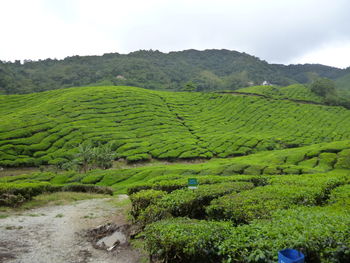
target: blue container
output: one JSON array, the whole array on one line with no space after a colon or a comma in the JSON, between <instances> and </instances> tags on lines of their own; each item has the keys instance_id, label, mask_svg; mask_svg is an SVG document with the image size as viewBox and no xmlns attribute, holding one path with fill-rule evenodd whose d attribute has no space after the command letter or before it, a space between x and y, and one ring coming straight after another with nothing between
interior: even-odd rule
<instances>
[{"instance_id":1,"label":"blue container","mask_svg":"<svg viewBox=\"0 0 350 263\"><path fill-rule=\"evenodd\" d=\"M304 263L305 259L304 254L299 251L292 249L285 249L278 252L278 263Z\"/></svg>"}]
</instances>

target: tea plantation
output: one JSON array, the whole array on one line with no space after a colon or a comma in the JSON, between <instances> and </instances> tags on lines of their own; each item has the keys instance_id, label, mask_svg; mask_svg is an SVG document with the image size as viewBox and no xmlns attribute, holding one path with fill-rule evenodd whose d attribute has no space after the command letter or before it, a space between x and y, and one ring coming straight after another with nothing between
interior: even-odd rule
<instances>
[{"instance_id":1,"label":"tea plantation","mask_svg":"<svg viewBox=\"0 0 350 263\"><path fill-rule=\"evenodd\" d=\"M151 159L185 159L240 156L260 151L294 147L326 142L350 139L350 111L340 107L331 107L249 96L237 96L209 93L183 93L159 92L130 87L88 87L65 89L26 95L14 95L0 96L0 123L0 166L36 166L48 164L56 165L65 162L75 154L77 146L84 141L111 142L119 158L125 158L130 162Z\"/></svg>"},{"instance_id":2,"label":"tea plantation","mask_svg":"<svg viewBox=\"0 0 350 263\"><path fill-rule=\"evenodd\" d=\"M0 96L1 105L0 165L6 167L51 164L59 164L73 157L79 144L88 140L95 142L112 142L118 158L124 158L130 163L142 160L161 159L138 166L106 170L96 169L83 174L76 171L40 172L0 178L0 205L17 205L43 192L64 191L79 191L109 193L126 193L130 196L131 206L130 216L138 233L137 238L143 241L145 248L154 262L277 262L277 251L287 248L296 248L306 255L306 262L350 262L350 111L344 108L321 105L322 101L300 86L281 88L287 98L274 95L255 96L239 94L193 93L176 93L153 91L130 87L91 87L50 91L39 94ZM197 189L188 189L188 178L196 178L199 184ZM295 100L312 101L320 104L299 103ZM191 159L201 159L201 163L191 163ZM175 161L170 163L161 160Z\"/></svg>"}]
</instances>

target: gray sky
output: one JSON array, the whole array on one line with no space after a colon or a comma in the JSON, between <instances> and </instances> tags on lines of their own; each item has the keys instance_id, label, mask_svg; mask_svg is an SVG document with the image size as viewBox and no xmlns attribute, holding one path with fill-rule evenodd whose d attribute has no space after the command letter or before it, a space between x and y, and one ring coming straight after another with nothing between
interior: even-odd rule
<instances>
[{"instance_id":1,"label":"gray sky","mask_svg":"<svg viewBox=\"0 0 350 263\"><path fill-rule=\"evenodd\" d=\"M157 49L164 52L188 49L229 49L248 53L272 63L319 63L343 68L350 66L350 0L172 0L0 0L0 25L1 30L0 53L0 60L60 58L75 55L98 55L111 52L126 53L142 49Z\"/></svg>"}]
</instances>

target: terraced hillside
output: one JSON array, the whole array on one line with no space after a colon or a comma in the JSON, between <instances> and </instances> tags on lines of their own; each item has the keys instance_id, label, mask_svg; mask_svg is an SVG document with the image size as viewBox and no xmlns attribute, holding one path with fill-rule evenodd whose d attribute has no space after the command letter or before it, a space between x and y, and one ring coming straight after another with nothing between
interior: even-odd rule
<instances>
[{"instance_id":1,"label":"terraced hillside","mask_svg":"<svg viewBox=\"0 0 350 263\"><path fill-rule=\"evenodd\" d=\"M36 166L42 164L58 164L64 162L75 154L77 146L84 141L91 140L97 142L113 142L113 148L120 158L125 158L129 161L147 160L151 158L166 159L183 159L240 156L260 151L294 147L318 143L350 139L350 111L340 107L305 104L289 101L252 96L206 93L179 93L153 91L130 87L90 87L75 89L73 88L26 95L0 95L0 123L0 166Z\"/></svg>"}]
</instances>

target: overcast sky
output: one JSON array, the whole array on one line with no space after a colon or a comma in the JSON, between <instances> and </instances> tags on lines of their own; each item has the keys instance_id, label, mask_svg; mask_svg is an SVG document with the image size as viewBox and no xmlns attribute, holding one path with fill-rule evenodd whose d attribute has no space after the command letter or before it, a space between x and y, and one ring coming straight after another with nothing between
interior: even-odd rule
<instances>
[{"instance_id":1,"label":"overcast sky","mask_svg":"<svg viewBox=\"0 0 350 263\"><path fill-rule=\"evenodd\" d=\"M60 58L75 55L98 55L111 52L126 53L142 49L157 49L164 52L188 49L229 49L248 53L272 63L319 63L344 68L350 66L350 0L345 0L0 0L0 60Z\"/></svg>"}]
</instances>

